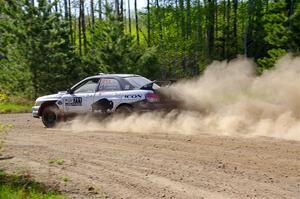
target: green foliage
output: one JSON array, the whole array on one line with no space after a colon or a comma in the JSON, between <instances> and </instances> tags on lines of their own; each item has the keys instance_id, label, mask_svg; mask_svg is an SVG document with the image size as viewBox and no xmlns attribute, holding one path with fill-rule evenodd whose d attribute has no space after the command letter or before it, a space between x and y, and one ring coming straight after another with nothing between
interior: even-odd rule
<instances>
[{"instance_id":1,"label":"green foliage","mask_svg":"<svg viewBox=\"0 0 300 199\"><path fill-rule=\"evenodd\" d=\"M43 184L33 181L30 177L25 175L23 176L8 175L0 170L0 198L11 199L62 199L67 198L62 195L54 191L51 191L51 189Z\"/></svg>"},{"instance_id":2,"label":"green foliage","mask_svg":"<svg viewBox=\"0 0 300 199\"><path fill-rule=\"evenodd\" d=\"M66 162L65 161L63 158L57 158L49 160L49 164L53 164L62 165Z\"/></svg>"},{"instance_id":3,"label":"green foliage","mask_svg":"<svg viewBox=\"0 0 300 199\"><path fill-rule=\"evenodd\" d=\"M294 2L296 3L294 13L290 16L290 20L291 36L291 40L290 47L293 52L298 53L300 52L300 2L298 1Z\"/></svg>"},{"instance_id":4,"label":"green foliage","mask_svg":"<svg viewBox=\"0 0 300 199\"><path fill-rule=\"evenodd\" d=\"M0 114L3 113L29 113L31 112L32 104L23 104L7 103L0 103Z\"/></svg>"},{"instance_id":5,"label":"green foliage","mask_svg":"<svg viewBox=\"0 0 300 199\"><path fill-rule=\"evenodd\" d=\"M261 75L263 71L271 68L275 65L274 64L278 59L287 54L287 51L284 49L279 48L275 48L268 51L268 53L269 57L262 58L258 59L258 62L260 66L258 69L258 71Z\"/></svg>"},{"instance_id":6,"label":"green foliage","mask_svg":"<svg viewBox=\"0 0 300 199\"><path fill-rule=\"evenodd\" d=\"M27 100L22 99L24 98L18 97L10 97L6 94L4 93L0 93L0 114L3 113L27 113L31 112L31 109L33 105L31 101Z\"/></svg>"},{"instance_id":7,"label":"green foliage","mask_svg":"<svg viewBox=\"0 0 300 199\"><path fill-rule=\"evenodd\" d=\"M14 127L13 126L12 124L2 124L0 121L0 155L1 157L1 153L3 149L3 147L5 136L8 130Z\"/></svg>"},{"instance_id":8,"label":"green foliage","mask_svg":"<svg viewBox=\"0 0 300 199\"><path fill-rule=\"evenodd\" d=\"M269 8L269 12L263 17L264 23L264 28L266 33L266 37L264 38L267 43L273 46L278 47L286 46L287 42L291 41L290 40L290 33L287 26L288 18L285 11L286 5L284 0L280 0L280 1L270 3Z\"/></svg>"},{"instance_id":9,"label":"green foliage","mask_svg":"<svg viewBox=\"0 0 300 199\"><path fill-rule=\"evenodd\" d=\"M186 1L182 0L154 1L150 4L149 10L138 10L138 21L132 16L136 13L131 12L131 32L129 33L128 15L115 10L116 6L111 3L117 1L105 1L105 8L102 8L102 19L98 18L97 8L93 24L92 14L85 11L92 9L85 9L84 17L79 17L79 5L86 1L73 0L71 6L71 20L63 13L65 1L59 0L55 1L37 0L34 7L29 0L14 0L6 1L0 0L0 92L9 96L32 98L66 89L83 78L100 72L123 73L137 73L153 79L173 79L201 74L208 64L213 60L234 59L239 53L255 59L259 65L259 72L273 67L276 60L287 52L292 52L296 54L300 52L300 1L290 1L282 0L272 1L262 0L240 1ZM62 5L61 10L54 9L58 4ZM84 3L85 8L90 8L90 3ZM137 43L137 33L139 33L139 43ZM134 29L138 22L139 30ZM78 30L84 25L85 29Z\"/></svg>"},{"instance_id":10,"label":"green foliage","mask_svg":"<svg viewBox=\"0 0 300 199\"><path fill-rule=\"evenodd\" d=\"M14 95L16 93L23 93L29 97L35 97L39 95L57 91L61 89L65 89L84 75L84 72L81 67L81 60L77 58L74 49L66 41L68 37L68 25L64 20L60 20L60 15L51 11L53 4L49 4L44 0L39 0L38 6L34 6L28 1L19 1L1 2L2 12L7 20L1 20L0 27L5 27L4 37L0 40L6 45L3 51L6 59L0 59L1 71L2 76L0 80L1 82L0 91Z\"/></svg>"},{"instance_id":11,"label":"green foliage","mask_svg":"<svg viewBox=\"0 0 300 199\"><path fill-rule=\"evenodd\" d=\"M132 37L124 32L123 28L124 24L116 19L109 9L106 9L110 12L106 14L108 15L108 19L104 21L100 21L96 23L96 30L94 36L96 41L94 46L90 53L90 57L95 57L91 59L100 65L100 71L114 73L136 73L147 76L155 77L159 76L158 65L157 53L155 47L150 48L146 48L137 44Z\"/></svg>"},{"instance_id":12,"label":"green foliage","mask_svg":"<svg viewBox=\"0 0 300 199\"><path fill-rule=\"evenodd\" d=\"M284 0L280 0L275 2L271 2L269 5L269 12L265 14L264 19L263 17L264 23L264 28L266 35L264 39L266 43L268 43L271 48L267 52L268 56L257 59L259 64L258 72L261 73L265 70L273 67L275 63L279 58L288 53L287 48L288 48L288 44L291 40L291 33L288 27L288 17L285 10L286 4Z\"/></svg>"},{"instance_id":13,"label":"green foliage","mask_svg":"<svg viewBox=\"0 0 300 199\"><path fill-rule=\"evenodd\" d=\"M4 103L8 101L8 96L5 94L4 93L0 93L0 104Z\"/></svg>"}]
</instances>

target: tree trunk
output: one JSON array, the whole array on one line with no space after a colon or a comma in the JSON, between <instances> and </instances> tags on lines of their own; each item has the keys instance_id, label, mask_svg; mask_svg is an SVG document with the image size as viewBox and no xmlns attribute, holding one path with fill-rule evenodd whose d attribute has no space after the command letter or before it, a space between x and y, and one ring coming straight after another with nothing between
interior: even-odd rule
<instances>
[{"instance_id":1,"label":"tree trunk","mask_svg":"<svg viewBox=\"0 0 300 199\"><path fill-rule=\"evenodd\" d=\"M58 5L57 4L58 2L56 0L55 5L55 10L56 14L58 11ZM34 1L35 0L33 0L33 1Z\"/></svg>"},{"instance_id":2,"label":"tree trunk","mask_svg":"<svg viewBox=\"0 0 300 199\"><path fill-rule=\"evenodd\" d=\"M162 33L162 29L161 16L161 12L160 14L161 10L160 7L159 2L160 1L156 0L156 4L157 10L156 16L159 24L159 28L160 42L161 43L163 39Z\"/></svg>"},{"instance_id":3,"label":"tree trunk","mask_svg":"<svg viewBox=\"0 0 300 199\"><path fill-rule=\"evenodd\" d=\"M231 38L230 35L231 35L230 32L230 16L231 8L231 4L230 0L227 0L226 15L226 40L228 45L227 45L225 51L226 49L226 59L228 59L230 55L228 54L230 53L229 50L231 49L228 49L232 46L229 44L232 44Z\"/></svg>"},{"instance_id":4,"label":"tree trunk","mask_svg":"<svg viewBox=\"0 0 300 199\"><path fill-rule=\"evenodd\" d=\"M233 35L234 39L233 37L234 47L234 54L237 55L238 51L238 46L237 31L237 18L238 4L238 0L233 0L233 4L234 14Z\"/></svg>"},{"instance_id":5,"label":"tree trunk","mask_svg":"<svg viewBox=\"0 0 300 199\"><path fill-rule=\"evenodd\" d=\"M85 19L84 3L84 0L80 0L81 4L81 20L82 26L81 24L82 28L83 39L84 53L85 55L87 52L87 43L86 34Z\"/></svg>"},{"instance_id":6,"label":"tree trunk","mask_svg":"<svg viewBox=\"0 0 300 199\"><path fill-rule=\"evenodd\" d=\"M68 21L68 4L67 0L64 0L64 10L65 14L64 12L65 21ZM69 36L66 36L66 44L69 45Z\"/></svg>"},{"instance_id":7,"label":"tree trunk","mask_svg":"<svg viewBox=\"0 0 300 199\"><path fill-rule=\"evenodd\" d=\"M136 35L138 46L140 41L139 36L139 27L138 20L137 5L137 0L134 0L134 6L135 12L135 16L136 30Z\"/></svg>"},{"instance_id":8,"label":"tree trunk","mask_svg":"<svg viewBox=\"0 0 300 199\"><path fill-rule=\"evenodd\" d=\"M68 19L68 5L67 0L64 0L64 11L65 13L64 14L66 22Z\"/></svg>"},{"instance_id":9,"label":"tree trunk","mask_svg":"<svg viewBox=\"0 0 300 199\"><path fill-rule=\"evenodd\" d=\"M184 0L179 0L180 13L181 21L181 29L182 37L184 38L186 34L185 29L185 23L184 8Z\"/></svg>"},{"instance_id":10,"label":"tree trunk","mask_svg":"<svg viewBox=\"0 0 300 199\"><path fill-rule=\"evenodd\" d=\"M207 50L206 63L208 64L212 61L214 52L214 14L214 0L207 0L208 7L207 12L207 17L206 21L207 27Z\"/></svg>"},{"instance_id":11,"label":"tree trunk","mask_svg":"<svg viewBox=\"0 0 300 199\"><path fill-rule=\"evenodd\" d=\"M120 21L124 22L123 21L124 17L123 11L125 9L123 7L124 3L123 0L121 0L120 5L121 3L120 8Z\"/></svg>"},{"instance_id":12,"label":"tree trunk","mask_svg":"<svg viewBox=\"0 0 300 199\"><path fill-rule=\"evenodd\" d=\"M115 0L115 11L117 19L120 20L120 16L119 7L119 0Z\"/></svg>"},{"instance_id":13,"label":"tree trunk","mask_svg":"<svg viewBox=\"0 0 300 199\"><path fill-rule=\"evenodd\" d=\"M215 40L218 40L218 27L219 29L218 24L218 18L219 20L218 11L218 7L217 0L216 0L215 7Z\"/></svg>"},{"instance_id":14,"label":"tree trunk","mask_svg":"<svg viewBox=\"0 0 300 199\"><path fill-rule=\"evenodd\" d=\"M72 19L71 6L71 2L72 1L68 0L69 8L68 6L69 11L68 12L69 16L68 19L69 17L69 22L70 36L72 45L74 45L75 44L73 36L72 25Z\"/></svg>"},{"instance_id":15,"label":"tree trunk","mask_svg":"<svg viewBox=\"0 0 300 199\"><path fill-rule=\"evenodd\" d=\"M151 44L150 41L151 43L151 34L150 30L151 32L150 21L150 0L147 0L147 22L148 36L147 34L148 38L148 46L152 45Z\"/></svg>"},{"instance_id":16,"label":"tree trunk","mask_svg":"<svg viewBox=\"0 0 300 199\"><path fill-rule=\"evenodd\" d=\"M197 0L197 34L196 39L197 44L196 55L196 60L198 64L195 64L195 68L194 70L195 74L193 75L198 75L199 73L199 60L201 60L200 57L202 49L202 44L203 38L202 34L201 13L201 9L200 0Z\"/></svg>"},{"instance_id":17,"label":"tree trunk","mask_svg":"<svg viewBox=\"0 0 300 199\"><path fill-rule=\"evenodd\" d=\"M131 35L131 31L132 33L131 28L131 17L130 4L130 0L128 0L128 24L129 28L128 26L129 30L129 34Z\"/></svg>"},{"instance_id":18,"label":"tree trunk","mask_svg":"<svg viewBox=\"0 0 300 199\"><path fill-rule=\"evenodd\" d=\"M223 0L223 14L222 29L222 58L225 59L227 55L226 54L226 0Z\"/></svg>"},{"instance_id":19,"label":"tree trunk","mask_svg":"<svg viewBox=\"0 0 300 199\"><path fill-rule=\"evenodd\" d=\"M99 0L98 3L98 10L99 18L101 21L102 17L102 0Z\"/></svg>"},{"instance_id":20,"label":"tree trunk","mask_svg":"<svg viewBox=\"0 0 300 199\"><path fill-rule=\"evenodd\" d=\"M94 48L94 42L95 44L94 39L94 27L95 23L94 10L94 1L92 0L90 1L91 13L91 17L92 21L91 26L92 32L91 30L92 44L92 48Z\"/></svg>"},{"instance_id":21,"label":"tree trunk","mask_svg":"<svg viewBox=\"0 0 300 199\"><path fill-rule=\"evenodd\" d=\"M252 21L252 16L254 5L254 0L249 0L248 3L248 9L247 7L248 16L246 24L246 28L244 36L244 56L247 57L248 55L248 50L249 36L252 30L250 29L252 29L251 25Z\"/></svg>"},{"instance_id":22,"label":"tree trunk","mask_svg":"<svg viewBox=\"0 0 300 199\"><path fill-rule=\"evenodd\" d=\"M177 63L178 57L177 57L179 53L178 52L178 43L180 40L180 36L179 31L176 31L176 37L177 41L175 41L175 45L174 58L173 75L174 78L176 78L177 67ZM175 11L174 13L176 22L176 26L177 30L181 27L179 27L178 6L178 0L175 0Z\"/></svg>"},{"instance_id":23,"label":"tree trunk","mask_svg":"<svg viewBox=\"0 0 300 199\"><path fill-rule=\"evenodd\" d=\"M186 27L187 31L186 34L186 38L190 38L191 34L191 12L190 14L191 10L190 0L187 0L187 12L186 10L187 16Z\"/></svg>"},{"instance_id":24,"label":"tree trunk","mask_svg":"<svg viewBox=\"0 0 300 199\"><path fill-rule=\"evenodd\" d=\"M82 46L81 31L81 26L82 10L82 0L80 0L79 3L79 12L78 27L78 33L79 47L79 51L81 57L82 55Z\"/></svg>"}]
</instances>

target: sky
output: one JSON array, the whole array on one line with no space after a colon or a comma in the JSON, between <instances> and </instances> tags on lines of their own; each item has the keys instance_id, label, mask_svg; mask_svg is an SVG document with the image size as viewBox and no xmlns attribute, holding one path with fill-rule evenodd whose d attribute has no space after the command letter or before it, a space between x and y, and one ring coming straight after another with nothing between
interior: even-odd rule
<instances>
[{"instance_id":1,"label":"sky","mask_svg":"<svg viewBox=\"0 0 300 199\"><path fill-rule=\"evenodd\" d=\"M146 7L146 0L137 0L137 8L140 9L144 7ZM134 7L134 0L130 0L130 6L132 10ZM126 7L127 5L127 0L123 1L126 2Z\"/></svg>"}]
</instances>

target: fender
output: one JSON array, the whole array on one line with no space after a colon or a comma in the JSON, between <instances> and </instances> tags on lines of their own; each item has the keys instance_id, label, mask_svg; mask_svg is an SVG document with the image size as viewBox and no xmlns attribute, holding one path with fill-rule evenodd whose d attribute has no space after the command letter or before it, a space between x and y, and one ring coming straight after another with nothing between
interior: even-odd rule
<instances>
[{"instance_id":1,"label":"fender","mask_svg":"<svg viewBox=\"0 0 300 199\"><path fill-rule=\"evenodd\" d=\"M46 107L50 105L56 105L57 100L52 100L54 101L46 101L41 104L38 112L38 115L41 116L43 111L45 108Z\"/></svg>"}]
</instances>

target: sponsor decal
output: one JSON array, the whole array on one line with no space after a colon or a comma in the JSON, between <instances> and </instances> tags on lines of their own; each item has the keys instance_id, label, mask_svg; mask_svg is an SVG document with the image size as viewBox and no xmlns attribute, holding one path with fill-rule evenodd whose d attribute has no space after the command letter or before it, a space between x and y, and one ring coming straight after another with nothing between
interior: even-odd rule
<instances>
[{"instance_id":1,"label":"sponsor decal","mask_svg":"<svg viewBox=\"0 0 300 199\"><path fill-rule=\"evenodd\" d=\"M92 111L95 112L109 112L109 110L112 110L113 106L113 101L107 100L109 99L103 98L105 99L101 99L96 102L92 104Z\"/></svg>"},{"instance_id":2,"label":"sponsor decal","mask_svg":"<svg viewBox=\"0 0 300 199\"><path fill-rule=\"evenodd\" d=\"M125 95L124 98L127 99L135 99L142 98L142 95L140 94L136 94L132 95Z\"/></svg>"},{"instance_id":3,"label":"sponsor decal","mask_svg":"<svg viewBox=\"0 0 300 199\"><path fill-rule=\"evenodd\" d=\"M80 97L72 97L74 98L66 99L65 100L65 106L82 106L82 98Z\"/></svg>"}]
</instances>

